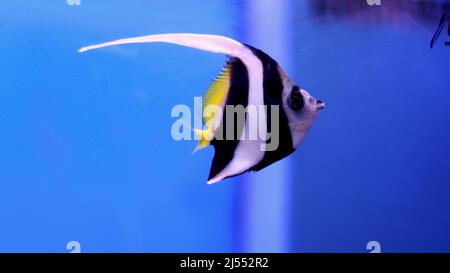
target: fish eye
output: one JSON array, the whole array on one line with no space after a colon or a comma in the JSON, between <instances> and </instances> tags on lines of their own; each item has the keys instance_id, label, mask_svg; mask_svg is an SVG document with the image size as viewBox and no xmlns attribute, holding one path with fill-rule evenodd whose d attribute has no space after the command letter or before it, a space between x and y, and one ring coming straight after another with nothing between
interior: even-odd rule
<instances>
[{"instance_id":1,"label":"fish eye","mask_svg":"<svg viewBox=\"0 0 450 273\"><path fill-rule=\"evenodd\" d=\"M292 89L289 100L289 105L292 110L296 111L300 111L303 107L305 102L303 97L298 86L294 86Z\"/></svg>"}]
</instances>

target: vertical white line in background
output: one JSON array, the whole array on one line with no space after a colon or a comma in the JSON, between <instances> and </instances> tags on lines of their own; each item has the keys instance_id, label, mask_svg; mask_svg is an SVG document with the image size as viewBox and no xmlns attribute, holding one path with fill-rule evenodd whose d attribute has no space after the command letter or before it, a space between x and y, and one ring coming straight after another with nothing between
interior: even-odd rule
<instances>
[{"instance_id":1,"label":"vertical white line in background","mask_svg":"<svg viewBox=\"0 0 450 273\"><path fill-rule=\"evenodd\" d=\"M274 164L259 172L247 176L248 184L245 194L245 223L242 246L244 252L289 252L289 218L290 211L289 207L290 167L290 159L286 158ZM246 15L249 24L246 39L249 44L264 51L277 61L288 74L290 70L289 56L291 40L289 36L291 32L290 27L290 0L248 0Z\"/></svg>"}]
</instances>

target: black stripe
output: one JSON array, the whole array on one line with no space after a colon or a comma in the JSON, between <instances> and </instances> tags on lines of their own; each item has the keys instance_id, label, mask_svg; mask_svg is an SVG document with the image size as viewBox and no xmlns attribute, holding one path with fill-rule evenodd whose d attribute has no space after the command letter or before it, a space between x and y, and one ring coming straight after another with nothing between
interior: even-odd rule
<instances>
[{"instance_id":1,"label":"black stripe","mask_svg":"<svg viewBox=\"0 0 450 273\"><path fill-rule=\"evenodd\" d=\"M226 124L226 115L224 111L220 126L216 132L222 130L223 139L213 139L210 144L214 146L215 152L212 163L208 180L220 173L232 159L235 151L239 142L239 137L242 131L243 127L239 128L236 128L239 123L237 121L237 116L234 117L234 123L235 127L234 129L235 135L233 140L226 140L226 130L224 125ZM248 104L249 82L247 69L240 59L231 57L228 62L230 66L230 87L225 105L241 105L246 108ZM241 122L242 126L243 122Z\"/></svg>"},{"instance_id":2,"label":"black stripe","mask_svg":"<svg viewBox=\"0 0 450 273\"><path fill-rule=\"evenodd\" d=\"M282 81L278 67L278 63L265 53L260 50L248 45L246 45L260 60L263 65L263 76L264 104L268 107L267 116L267 128L268 132L271 132L271 116L270 105L279 105L279 145L277 149L273 151L266 151L263 160L249 170L258 171L279 160L291 154L294 150L292 142L292 138L288 124L288 120L282 104L282 98L283 86ZM269 143L270 139L266 142Z\"/></svg>"}]
</instances>

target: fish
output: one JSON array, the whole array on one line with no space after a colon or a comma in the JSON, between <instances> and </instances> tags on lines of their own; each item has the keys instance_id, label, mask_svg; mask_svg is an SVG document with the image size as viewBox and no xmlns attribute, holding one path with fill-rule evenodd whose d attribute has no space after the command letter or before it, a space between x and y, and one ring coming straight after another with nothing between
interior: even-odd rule
<instances>
[{"instance_id":1,"label":"fish","mask_svg":"<svg viewBox=\"0 0 450 273\"><path fill-rule=\"evenodd\" d=\"M227 61L224 67L203 96L203 120L205 129L193 128L199 139L196 150L202 149L208 146L214 146L214 153L207 183L210 184L251 171L259 171L293 153L304 138L317 116L325 107L325 103L321 100L315 98L304 89L293 82L276 61L263 51L254 47L224 36L207 34L179 33L168 33L126 38L80 48L78 52L84 52L105 47L127 44L142 43L168 43L226 55ZM245 110L251 107L262 107L264 111L246 111L242 119L238 120L237 115L229 116L225 110L230 106L243 106ZM258 138L252 139L245 138L253 128L250 121L258 119ZM218 113L206 115L205 110L209 106L224 110ZM272 149L268 149L270 141L268 137L270 130L271 136L277 136L277 142ZM234 121L232 127L227 126L229 121ZM227 132L234 137L229 138ZM227 139L222 136L227 134ZM218 138L219 132L222 137Z\"/></svg>"}]
</instances>

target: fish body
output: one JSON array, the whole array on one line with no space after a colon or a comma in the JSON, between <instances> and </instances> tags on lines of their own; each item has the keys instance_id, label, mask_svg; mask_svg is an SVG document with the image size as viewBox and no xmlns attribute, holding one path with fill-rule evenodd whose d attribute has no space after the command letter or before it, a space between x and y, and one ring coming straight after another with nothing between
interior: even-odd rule
<instances>
[{"instance_id":1,"label":"fish body","mask_svg":"<svg viewBox=\"0 0 450 273\"><path fill-rule=\"evenodd\" d=\"M238 175L248 171L258 171L287 156L295 150L306 134L318 114L325 106L324 102L316 99L290 79L275 60L261 50L226 37L215 35L180 33L178 34L168 34L152 35L123 39L96 45L81 48L79 52L110 46L133 43L165 42L199 49L211 52L224 54L228 55L228 61L219 75L206 92L203 99L203 120L206 129L194 129L200 140L196 149L201 149L209 145L213 145L215 152L208 180L208 185L226 178ZM230 115L229 108L235 110L239 106L246 111L241 117L233 111ZM220 110L208 114L208 108ZM256 131L256 138L247 138ZM258 121L256 126L252 121Z\"/></svg>"}]
</instances>

